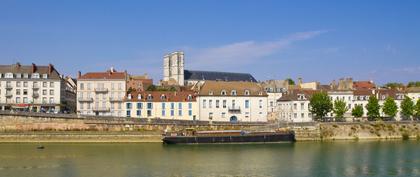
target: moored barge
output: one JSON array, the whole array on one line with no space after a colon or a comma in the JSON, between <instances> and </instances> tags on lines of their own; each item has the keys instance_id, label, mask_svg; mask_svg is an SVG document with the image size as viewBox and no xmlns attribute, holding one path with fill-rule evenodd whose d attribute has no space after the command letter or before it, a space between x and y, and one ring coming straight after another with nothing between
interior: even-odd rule
<instances>
[{"instance_id":1,"label":"moored barge","mask_svg":"<svg viewBox=\"0 0 420 177\"><path fill-rule=\"evenodd\" d=\"M250 132L239 130L210 131L190 131L184 132L180 132L164 133L162 141L166 144L189 144L212 143L262 143L285 142L295 142L295 135L293 131L268 131L264 132L262 131L254 132Z\"/></svg>"}]
</instances>

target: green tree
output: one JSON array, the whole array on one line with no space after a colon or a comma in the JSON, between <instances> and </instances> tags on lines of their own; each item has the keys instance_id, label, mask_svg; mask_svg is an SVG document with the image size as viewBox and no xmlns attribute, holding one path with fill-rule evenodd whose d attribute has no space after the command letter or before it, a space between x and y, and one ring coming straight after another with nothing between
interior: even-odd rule
<instances>
[{"instance_id":1,"label":"green tree","mask_svg":"<svg viewBox=\"0 0 420 177\"><path fill-rule=\"evenodd\" d=\"M150 91L156 91L157 89L158 88L154 85L151 85L145 90Z\"/></svg>"},{"instance_id":2,"label":"green tree","mask_svg":"<svg viewBox=\"0 0 420 177\"><path fill-rule=\"evenodd\" d=\"M362 105L356 105L352 110L352 116L356 117L358 118L363 116L364 112Z\"/></svg>"},{"instance_id":3,"label":"green tree","mask_svg":"<svg viewBox=\"0 0 420 177\"><path fill-rule=\"evenodd\" d=\"M336 119L341 120L343 120L345 112L349 111L348 110L348 106L347 108L346 103L344 100L338 99L334 101L334 106L333 111L335 115Z\"/></svg>"},{"instance_id":4,"label":"green tree","mask_svg":"<svg viewBox=\"0 0 420 177\"><path fill-rule=\"evenodd\" d=\"M404 86L404 84L403 83L391 82L392 83L388 83L383 86L384 87L394 89L399 88L403 88Z\"/></svg>"},{"instance_id":5,"label":"green tree","mask_svg":"<svg viewBox=\"0 0 420 177\"><path fill-rule=\"evenodd\" d=\"M403 117L403 119L410 119L414 114L414 110L415 106L414 103L410 97L406 96L405 97L404 99L401 103L401 113Z\"/></svg>"},{"instance_id":6,"label":"green tree","mask_svg":"<svg viewBox=\"0 0 420 177\"><path fill-rule=\"evenodd\" d=\"M324 92L321 92L313 94L310 100L310 112L315 116L316 120L322 119L326 114L332 110L333 106L333 105L330 98L327 93Z\"/></svg>"},{"instance_id":7,"label":"green tree","mask_svg":"<svg viewBox=\"0 0 420 177\"><path fill-rule=\"evenodd\" d=\"M395 115L396 115L398 111L398 107L395 101L392 97L387 97L385 100L384 104L382 109L385 114L391 117L395 117Z\"/></svg>"},{"instance_id":8,"label":"green tree","mask_svg":"<svg viewBox=\"0 0 420 177\"><path fill-rule=\"evenodd\" d=\"M407 86L408 87L420 87L420 81L414 81L416 82L413 81L411 82L409 82Z\"/></svg>"},{"instance_id":9,"label":"green tree","mask_svg":"<svg viewBox=\"0 0 420 177\"><path fill-rule=\"evenodd\" d=\"M415 107L415 112L414 110L415 114L415 117L418 119L420 119L420 99L418 99Z\"/></svg>"},{"instance_id":10,"label":"green tree","mask_svg":"<svg viewBox=\"0 0 420 177\"><path fill-rule=\"evenodd\" d=\"M370 121L371 120L378 119L380 116L380 106L378 100L375 96L370 96L368 102L368 103L365 108L367 109L367 115Z\"/></svg>"},{"instance_id":11,"label":"green tree","mask_svg":"<svg viewBox=\"0 0 420 177\"><path fill-rule=\"evenodd\" d=\"M295 83L293 79L289 78L287 78L286 81L287 81L289 85L295 85Z\"/></svg>"}]
</instances>

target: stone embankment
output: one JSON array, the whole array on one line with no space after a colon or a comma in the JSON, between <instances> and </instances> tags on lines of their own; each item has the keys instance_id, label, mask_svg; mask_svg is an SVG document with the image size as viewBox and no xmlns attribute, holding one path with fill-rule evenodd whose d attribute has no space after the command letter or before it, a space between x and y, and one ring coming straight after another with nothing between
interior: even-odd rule
<instances>
[{"instance_id":1,"label":"stone embankment","mask_svg":"<svg viewBox=\"0 0 420 177\"><path fill-rule=\"evenodd\" d=\"M287 127L294 130L297 141L321 141L344 140L374 140L397 139L420 139L420 122L371 122L349 123L331 123L277 124L270 124L254 122L252 123L237 123L194 121L183 121L151 119L113 118L84 117L70 116L58 116L45 114L30 114L18 113L13 114L0 112L0 142L161 142L161 134L166 130L175 131L187 128L194 128L197 130L248 130L252 131L261 130L273 130L282 127Z\"/></svg>"}]
</instances>

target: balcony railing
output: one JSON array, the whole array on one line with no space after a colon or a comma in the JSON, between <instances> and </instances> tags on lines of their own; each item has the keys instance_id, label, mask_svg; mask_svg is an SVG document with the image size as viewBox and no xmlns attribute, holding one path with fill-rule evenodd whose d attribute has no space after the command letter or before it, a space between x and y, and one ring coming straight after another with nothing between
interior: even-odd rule
<instances>
[{"instance_id":1,"label":"balcony railing","mask_svg":"<svg viewBox=\"0 0 420 177\"><path fill-rule=\"evenodd\" d=\"M95 88L95 92L108 92L108 88Z\"/></svg>"},{"instance_id":2,"label":"balcony railing","mask_svg":"<svg viewBox=\"0 0 420 177\"><path fill-rule=\"evenodd\" d=\"M40 88L39 85L33 85L33 89L36 90Z\"/></svg>"},{"instance_id":3,"label":"balcony railing","mask_svg":"<svg viewBox=\"0 0 420 177\"><path fill-rule=\"evenodd\" d=\"M6 93L6 97L12 97L14 95L11 93Z\"/></svg>"},{"instance_id":4,"label":"balcony railing","mask_svg":"<svg viewBox=\"0 0 420 177\"><path fill-rule=\"evenodd\" d=\"M103 107L95 107L94 106L93 111L102 112L108 112L111 110L109 108Z\"/></svg>"},{"instance_id":5,"label":"balcony railing","mask_svg":"<svg viewBox=\"0 0 420 177\"><path fill-rule=\"evenodd\" d=\"M123 100L123 98L116 98L110 97L109 100L111 102L122 102Z\"/></svg>"},{"instance_id":6,"label":"balcony railing","mask_svg":"<svg viewBox=\"0 0 420 177\"><path fill-rule=\"evenodd\" d=\"M13 88L12 85L6 85L6 89L12 89Z\"/></svg>"},{"instance_id":7,"label":"balcony railing","mask_svg":"<svg viewBox=\"0 0 420 177\"><path fill-rule=\"evenodd\" d=\"M79 97L77 100L80 102L92 102L93 100L93 98L83 97Z\"/></svg>"},{"instance_id":8,"label":"balcony railing","mask_svg":"<svg viewBox=\"0 0 420 177\"><path fill-rule=\"evenodd\" d=\"M241 110L239 106L229 106L228 109L229 112L240 112Z\"/></svg>"}]
</instances>

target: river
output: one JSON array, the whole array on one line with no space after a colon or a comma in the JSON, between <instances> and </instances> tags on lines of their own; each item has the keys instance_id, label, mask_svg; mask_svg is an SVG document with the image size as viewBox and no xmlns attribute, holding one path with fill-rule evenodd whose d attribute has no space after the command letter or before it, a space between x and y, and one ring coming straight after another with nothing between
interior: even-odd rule
<instances>
[{"instance_id":1,"label":"river","mask_svg":"<svg viewBox=\"0 0 420 177\"><path fill-rule=\"evenodd\" d=\"M420 176L420 141L370 141L348 142L307 142L276 144L233 144L201 145L164 145L157 143L44 143L45 149L41 150L36 149L37 143L0 143L0 177L73 177L77 176L88 177L102 177L107 176L116 177L155 176L197 176L201 177L224 176L228 177L233 176L278 176L293 177L316 176L322 177L327 176L376 176L380 177L393 176Z\"/></svg>"}]
</instances>

